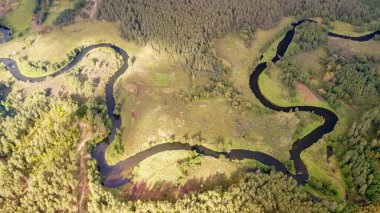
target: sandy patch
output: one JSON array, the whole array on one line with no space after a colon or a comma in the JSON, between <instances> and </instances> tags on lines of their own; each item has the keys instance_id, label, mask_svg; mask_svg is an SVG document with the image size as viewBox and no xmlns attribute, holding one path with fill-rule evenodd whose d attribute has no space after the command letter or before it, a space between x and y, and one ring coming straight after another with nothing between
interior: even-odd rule
<instances>
[{"instance_id":1,"label":"sandy patch","mask_svg":"<svg viewBox=\"0 0 380 213\"><path fill-rule=\"evenodd\" d=\"M303 96L305 101L309 101L312 100L317 99L316 95L305 85L301 83L297 82L296 81L296 85L295 83L296 88Z\"/></svg>"}]
</instances>

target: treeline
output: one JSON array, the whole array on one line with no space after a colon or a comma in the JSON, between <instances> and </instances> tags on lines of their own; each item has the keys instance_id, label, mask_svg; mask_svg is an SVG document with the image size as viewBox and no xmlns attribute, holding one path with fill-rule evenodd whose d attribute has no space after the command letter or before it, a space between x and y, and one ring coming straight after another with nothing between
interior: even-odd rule
<instances>
[{"instance_id":1,"label":"treeline","mask_svg":"<svg viewBox=\"0 0 380 213\"><path fill-rule=\"evenodd\" d=\"M156 49L168 51L181 57L177 59L184 63L191 76L207 76L218 80L226 71L221 62L209 53L209 43L226 33L236 29L244 29L247 34L247 40L252 40L253 32L256 28L256 25L267 28L271 27L280 20L282 13L277 1L255 1L251 2L245 1L181 1L174 4L169 1L126 1L119 0L115 1L102 1L98 7L98 18L110 21L120 21L119 28L122 35L128 40L133 40L143 44L151 41L156 47ZM266 9L271 6L271 10Z\"/></svg>"},{"instance_id":2,"label":"treeline","mask_svg":"<svg viewBox=\"0 0 380 213\"><path fill-rule=\"evenodd\" d=\"M380 61L378 58L361 56L347 56L339 49L329 47L327 48L328 56L324 61L325 69L326 67L325 82L323 88L322 94L331 105L336 105L339 98L350 104L363 105L371 97L379 97L380 93L380 78L374 64L376 64Z\"/></svg>"},{"instance_id":3,"label":"treeline","mask_svg":"<svg viewBox=\"0 0 380 213\"><path fill-rule=\"evenodd\" d=\"M97 17L104 20L118 22L120 32L124 38L142 43L152 42L159 50L168 51L180 56L179 60L185 63L188 71L193 75L207 75L215 79L220 77L225 72L220 65L220 61L216 60L209 52L209 44L226 33L236 30L245 30L248 40L252 40L253 32L257 27L266 29L272 27L285 15L295 15L299 18L319 16L348 21L359 24L373 20L380 15L379 4L369 3L364 0L345 1L333 0L329 1L317 0L270 0L266 1L256 0L252 1L244 0L231 1L223 0L212 1L192 0L178 1L174 3L168 0L149 0L145 1L139 0L103 0L98 6Z\"/></svg>"},{"instance_id":4,"label":"treeline","mask_svg":"<svg viewBox=\"0 0 380 213\"><path fill-rule=\"evenodd\" d=\"M355 25L362 25L370 22L379 18L380 16L380 0L327 0L329 1L321 0L296 0L294 1L287 1L292 6L287 6L294 9L294 11L290 13L294 15L298 18L309 17L320 17L327 18L330 20L339 20L351 23Z\"/></svg>"},{"instance_id":5,"label":"treeline","mask_svg":"<svg viewBox=\"0 0 380 213\"><path fill-rule=\"evenodd\" d=\"M109 191L104 189L100 184L101 178L97 170L95 161L90 161L90 166L88 175L89 179L89 188L90 192L88 206L89 212L187 212L301 212L335 212L341 210L342 206L332 202L322 202L322 204L311 201L303 189L292 179L280 173L260 174L249 174L241 179L238 183L230 186L226 191L219 188L199 194L195 194L188 196L173 203L168 201L151 201L143 202L139 201L135 202L127 202L120 199Z\"/></svg>"},{"instance_id":6,"label":"treeline","mask_svg":"<svg viewBox=\"0 0 380 213\"><path fill-rule=\"evenodd\" d=\"M334 141L333 144L338 145L343 145L343 149L338 149L337 155L340 160L340 164L348 189L348 196L350 201L363 205L367 205L370 203L377 204L380 200L380 131L380 111L378 107L362 114L359 121L354 123L344 136ZM351 203L347 208L349 209L358 207Z\"/></svg>"}]
</instances>

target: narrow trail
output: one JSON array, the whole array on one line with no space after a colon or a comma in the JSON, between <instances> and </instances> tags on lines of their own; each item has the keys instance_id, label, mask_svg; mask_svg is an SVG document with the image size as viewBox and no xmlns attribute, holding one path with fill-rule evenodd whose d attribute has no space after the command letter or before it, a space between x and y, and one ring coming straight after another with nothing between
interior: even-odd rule
<instances>
[{"instance_id":1,"label":"narrow trail","mask_svg":"<svg viewBox=\"0 0 380 213\"><path fill-rule=\"evenodd\" d=\"M88 128L89 128L85 123L81 122L79 122L80 137L79 144L77 151L79 154L79 162L80 166L79 181L78 188L77 188L79 200L78 205L78 212L81 213L85 213L86 211L86 207L88 191L89 191L88 187L87 170L87 161L91 159L91 157L88 152L87 149L86 142L93 138L85 133L89 132Z\"/></svg>"},{"instance_id":2,"label":"narrow trail","mask_svg":"<svg viewBox=\"0 0 380 213\"><path fill-rule=\"evenodd\" d=\"M53 77L54 77L66 72L76 65L91 50L102 47L108 47L113 49L124 59L124 63L112 76L108 81L105 90L108 115L113 124L110 132L106 138L95 146L92 153L92 157L97 160L99 171L103 178L103 185L110 187L118 187L130 181L125 175L146 158L163 151L174 150L185 150L194 151L200 154L218 158L221 154L230 159L253 159L269 166L273 166L276 170L292 177L301 185L306 185L309 175L306 167L300 156L302 151L314 144L324 135L330 133L334 128L338 120L337 115L331 111L323 108L310 106L296 106L284 107L275 105L263 95L258 85L258 80L261 73L267 69L267 62L259 64L252 73L249 79L249 84L252 91L264 106L275 111L292 112L296 110L311 112L324 118L324 123L306 136L294 142L290 151L291 158L294 162L296 173L295 175L290 174L283 163L271 156L261 152L236 149L229 152L218 152L199 145L192 146L178 142L160 144L150 148L114 165L108 165L105 156L109 143L113 141L116 134L116 129L121 127L122 122L120 116L113 114L115 108L114 85L116 80L125 73L128 67L128 54L122 49L115 45L106 43L89 46L85 48L68 64L60 70L48 76ZM80 171L81 181L79 188L80 196L79 206L82 208L86 199L86 152L85 140L83 139L80 143L79 147L81 167ZM275 63L284 56L295 34L296 27L306 21L313 21L311 20L303 20L292 24L293 28L287 32L285 36L278 45L276 55L270 60ZM46 81L47 76L32 78L23 75L18 68L17 64L13 59L7 58L0 58L0 62L3 62L9 69L11 73L17 80L32 83ZM376 35L380 35L380 30L370 34L358 37L352 37L330 33L329 36L356 41L367 41L374 38Z\"/></svg>"}]
</instances>

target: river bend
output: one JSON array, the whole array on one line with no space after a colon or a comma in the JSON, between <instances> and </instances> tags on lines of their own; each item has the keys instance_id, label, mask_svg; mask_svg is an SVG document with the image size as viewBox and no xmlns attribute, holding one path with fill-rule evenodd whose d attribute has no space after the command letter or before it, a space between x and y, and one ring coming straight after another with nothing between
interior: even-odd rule
<instances>
[{"instance_id":1,"label":"river bend","mask_svg":"<svg viewBox=\"0 0 380 213\"><path fill-rule=\"evenodd\" d=\"M230 159L254 159L266 165L274 167L275 170L291 176L301 185L306 185L309 175L306 166L300 156L302 151L314 144L326 134L330 133L334 128L338 121L337 115L331 111L325 108L309 106L291 106L285 107L276 105L266 98L262 93L258 85L259 76L264 72L267 67L267 62L261 63L254 69L249 79L249 83L251 90L264 106L274 111L293 112L296 110L310 112L323 117L324 123L302 138L294 142L290 151L291 160L293 160L296 173L290 174L283 163L271 156L262 152L237 149L232 150L229 152L219 152L212 150L200 145L191 145L179 142L159 144L136 154L114 165L110 165L106 162L105 155L108 145L113 141L116 134L116 129L121 127L122 122L120 116L113 114L115 108L114 85L116 80L125 73L128 67L128 55L123 49L113 44L105 43L90 46L85 48L70 62L64 67L58 71L50 75L41 77L33 78L25 76L19 70L17 64L13 59L7 58L0 58L0 62L4 63L9 69L14 78L20 81L32 83L45 81L49 77L54 77L66 72L76 65L91 50L102 47L109 47L116 51L123 59L123 64L112 76L107 82L105 92L108 115L112 122L112 127L111 131L104 140L96 145L92 153L92 157L97 160L99 171L103 179L103 184L108 187L117 187L131 181L124 175L129 172L142 161L147 158L163 151L182 150L194 151L200 154L217 158L222 155ZM278 45L276 54L270 61L274 63L284 56L295 34L296 27L306 21L313 21L311 20L303 20L292 24L292 27ZM361 42L373 39L376 35L380 35L380 30L370 34L357 37L352 37L329 32L329 36ZM10 29L0 26L0 31L5 35L10 36L0 41L1 44L11 37Z\"/></svg>"}]
</instances>

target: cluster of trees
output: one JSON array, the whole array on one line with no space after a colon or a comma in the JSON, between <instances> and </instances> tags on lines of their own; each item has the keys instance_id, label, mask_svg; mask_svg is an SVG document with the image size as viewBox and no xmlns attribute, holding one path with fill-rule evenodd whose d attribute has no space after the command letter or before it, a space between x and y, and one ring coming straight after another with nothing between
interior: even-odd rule
<instances>
[{"instance_id":1,"label":"cluster of trees","mask_svg":"<svg viewBox=\"0 0 380 213\"><path fill-rule=\"evenodd\" d=\"M197 167L201 165L202 163L202 156L195 152L191 154L192 155L184 159L178 161L179 168L181 172L181 176L178 178L177 182L179 182L179 183L188 175L188 171Z\"/></svg>"},{"instance_id":2,"label":"cluster of trees","mask_svg":"<svg viewBox=\"0 0 380 213\"><path fill-rule=\"evenodd\" d=\"M343 50L333 47L329 47L325 45L326 52L328 53L328 57L324 58L322 62L326 70L324 78L324 82L322 88L318 91L332 107L339 105L339 100L342 100L349 104L362 105L368 103L368 100L375 99L380 95L380 76L376 69L380 59L375 56L365 56L347 55ZM310 86L311 80L310 76L314 74L313 70L305 71L300 70L298 66L288 58L293 54L291 53L279 61L275 64L280 67L283 72L282 75L282 79L289 87L293 87L295 79L296 80L303 83ZM300 39L309 33L302 34L299 37L301 42L295 45L300 50L306 51L314 48L324 43L324 39L317 41L306 40ZM306 44L310 42L315 44L315 46ZM307 32L307 30L313 28L308 28L304 31ZM305 44L305 48L301 47Z\"/></svg>"},{"instance_id":3,"label":"cluster of trees","mask_svg":"<svg viewBox=\"0 0 380 213\"><path fill-rule=\"evenodd\" d=\"M322 204L311 201L303 189L292 179L280 173L260 174L249 174L241 179L237 184L233 184L226 190L219 188L198 194L193 194L177 201L173 203L169 201L149 201L143 202L139 201L135 202L126 202L116 197L109 191L104 189L100 184L100 177L94 161L89 162L90 172L88 172L90 196L89 194L88 210L91 212L184 212L330 212L334 212L342 209L342 206L334 202L322 202Z\"/></svg>"},{"instance_id":4,"label":"cluster of trees","mask_svg":"<svg viewBox=\"0 0 380 213\"><path fill-rule=\"evenodd\" d=\"M378 63L378 59L370 57L358 56L347 56L337 49L333 48L327 48L329 57L324 62L327 71L326 72L327 77L323 87L325 93L323 94L325 98L330 104L335 105L340 98L350 104L363 105L369 97L378 97L380 94L380 78L373 63Z\"/></svg>"},{"instance_id":5,"label":"cluster of trees","mask_svg":"<svg viewBox=\"0 0 380 213\"><path fill-rule=\"evenodd\" d=\"M79 138L79 132L77 126L74 122L77 105L71 101L64 101L47 97L46 93L36 94L32 96L23 97L19 92L17 95L10 95L9 99L13 99L12 106L16 113L0 117L0 156L6 156L6 161L0 163L0 207L5 212L55 212L59 211L72 212L77 211L76 205L77 201L76 187L78 183L78 167L77 165L78 157L75 146Z\"/></svg>"},{"instance_id":6,"label":"cluster of trees","mask_svg":"<svg viewBox=\"0 0 380 213\"><path fill-rule=\"evenodd\" d=\"M375 20L379 17L380 13L380 0L331 0L327 1L323 0L298 0L294 1L290 1L288 6L295 10L290 14L296 15L297 18L306 17L320 17L327 18L331 20L339 20L351 23L355 25L361 25Z\"/></svg>"},{"instance_id":7,"label":"cluster of trees","mask_svg":"<svg viewBox=\"0 0 380 213\"><path fill-rule=\"evenodd\" d=\"M71 71L69 75L67 77L67 81L68 83L74 91L78 93L81 92L84 96L89 97L91 97L92 96L94 92L96 87L97 87L98 83L96 80L92 79L87 79L87 76L84 74L82 74L83 69L82 68L78 68Z\"/></svg>"},{"instance_id":8,"label":"cluster of trees","mask_svg":"<svg viewBox=\"0 0 380 213\"><path fill-rule=\"evenodd\" d=\"M78 162L80 157L77 151L79 136L78 120L83 119L91 123L96 134L100 138L95 138L89 145L93 145L105 136L112 126L107 116L107 109L104 98L91 98L82 103L69 99L56 98L49 96L47 92L33 94L26 96L22 91L13 91L7 98L8 109L0 117L0 154L2 161L0 161L0 208L5 212L77 212L78 197L77 193L79 170Z\"/></svg>"},{"instance_id":9,"label":"cluster of trees","mask_svg":"<svg viewBox=\"0 0 380 213\"><path fill-rule=\"evenodd\" d=\"M81 51L83 47L79 47L70 51L67 55L67 59L64 60L58 63L54 63L52 64L48 61L33 61L29 59L26 55L17 59L17 64L20 70L24 73L29 73L35 75L43 75L49 72L51 73L57 71L62 68L75 58Z\"/></svg>"},{"instance_id":10,"label":"cluster of trees","mask_svg":"<svg viewBox=\"0 0 380 213\"><path fill-rule=\"evenodd\" d=\"M76 0L74 4L74 7L69 9L66 9L60 13L54 22L54 25L58 26L61 25L68 25L73 23L75 18L75 15L83 8L87 5L87 1L85 0Z\"/></svg>"},{"instance_id":11,"label":"cluster of trees","mask_svg":"<svg viewBox=\"0 0 380 213\"><path fill-rule=\"evenodd\" d=\"M35 6L33 10L33 12L35 16L37 19L37 24L42 24L46 19L49 13L49 10L53 3L53 0L35 0Z\"/></svg>"},{"instance_id":12,"label":"cluster of trees","mask_svg":"<svg viewBox=\"0 0 380 213\"><path fill-rule=\"evenodd\" d=\"M297 27L295 37L294 35L293 42L293 48L290 50L289 54L296 54L302 51L310 51L317 48L321 45L327 42L328 38L328 30L324 27L317 23L311 22L304 22L304 23Z\"/></svg>"},{"instance_id":13,"label":"cluster of trees","mask_svg":"<svg viewBox=\"0 0 380 213\"><path fill-rule=\"evenodd\" d=\"M277 62L277 65L283 70L282 79L289 87L294 87L294 81L296 80L303 83L303 84L310 85L310 73L301 71L297 65L293 62L287 59L292 56L301 52L306 51L310 51L315 49L326 43L328 39L328 32L326 28L316 23L312 22L305 22L297 27L293 42L290 47L285 57L281 60Z\"/></svg>"},{"instance_id":14,"label":"cluster of trees","mask_svg":"<svg viewBox=\"0 0 380 213\"><path fill-rule=\"evenodd\" d=\"M294 87L294 81L296 80L306 85L310 85L310 73L308 72L304 72L301 70L299 68L295 63L285 58L284 58L276 63L281 69L282 71L282 80L290 87Z\"/></svg>"},{"instance_id":15,"label":"cluster of trees","mask_svg":"<svg viewBox=\"0 0 380 213\"><path fill-rule=\"evenodd\" d=\"M77 12L73 9L64 9L66 10L62 11L54 21L53 24L57 26L60 25L68 25L74 23L75 16L75 12Z\"/></svg>"},{"instance_id":16,"label":"cluster of trees","mask_svg":"<svg viewBox=\"0 0 380 213\"><path fill-rule=\"evenodd\" d=\"M236 88L234 88L232 82L228 81L211 81L203 86L198 86L194 89L189 91L185 91L183 90L175 94L175 97L180 100L186 102L193 102L202 99L210 99L217 96L223 95L231 105L234 108L240 110L251 110L254 108L253 104L248 101L243 100L242 95L238 92Z\"/></svg>"},{"instance_id":17,"label":"cluster of trees","mask_svg":"<svg viewBox=\"0 0 380 213\"><path fill-rule=\"evenodd\" d=\"M9 110L10 106L9 101L7 101L7 96L11 91L12 86L13 82L12 81L8 81L4 82L0 81L0 116L6 115L4 114L8 112L6 111Z\"/></svg>"},{"instance_id":18,"label":"cluster of trees","mask_svg":"<svg viewBox=\"0 0 380 213\"><path fill-rule=\"evenodd\" d=\"M115 158L123 154L124 154L124 144L121 137L122 135L122 130L120 129L116 129L116 134L114 139L111 143L107 149L107 153L110 153L110 156L113 158Z\"/></svg>"},{"instance_id":19,"label":"cluster of trees","mask_svg":"<svg viewBox=\"0 0 380 213\"><path fill-rule=\"evenodd\" d=\"M323 193L324 195L331 196L336 196L338 192L337 192L335 188L332 184L331 181L327 180L321 180L316 178L312 176L309 178L308 185L318 191Z\"/></svg>"},{"instance_id":20,"label":"cluster of trees","mask_svg":"<svg viewBox=\"0 0 380 213\"><path fill-rule=\"evenodd\" d=\"M164 0L157 1L153 0L144 1L140 0L103 0L98 6L97 17L104 20L118 22L121 34L128 40L133 40L143 44L151 41L160 50L168 51L180 56L178 59L185 64L191 75L207 75L214 78L220 77L224 72L218 60L208 53L210 42L228 32L235 30L242 30L247 33L247 47L253 38L253 33L257 26L265 29L273 26L285 15L295 15L299 18L320 16L349 21L359 24L373 20L380 15L379 4L369 3L365 0L344 1L334 0L330 1L318 0L279 0L273 0L263 1L259 0L249 1L245 0L229 1L225 0L211 1L196 0L175 2Z\"/></svg>"},{"instance_id":21,"label":"cluster of trees","mask_svg":"<svg viewBox=\"0 0 380 213\"><path fill-rule=\"evenodd\" d=\"M363 113L359 121L353 124L344 137L338 138L335 142L336 144L343 145L343 150L339 150L337 154L340 160L340 165L342 169L348 189L349 199L354 202L358 201L367 205L370 202L376 204L380 199L380 131L380 108L375 108Z\"/></svg>"},{"instance_id":22,"label":"cluster of trees","mask_svg":"<svg viewBox=\"0 0 380 213\"><path fill-rule=\"evenodd\" d=\"M0 101L4 99L5 99L5 97L7 93L7 91L11 89L12 83L11 81L0 81Z\"/></svg>"}]
</instances>

